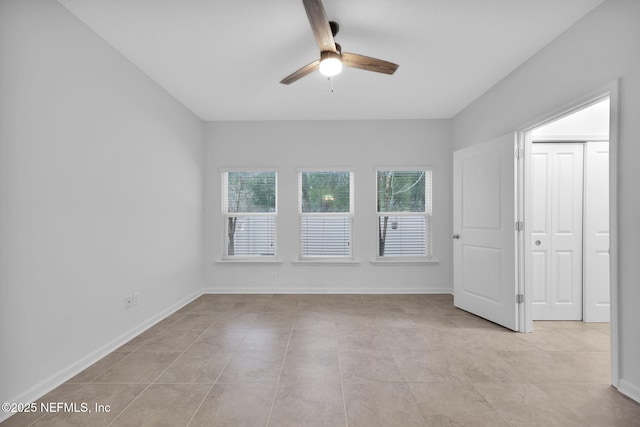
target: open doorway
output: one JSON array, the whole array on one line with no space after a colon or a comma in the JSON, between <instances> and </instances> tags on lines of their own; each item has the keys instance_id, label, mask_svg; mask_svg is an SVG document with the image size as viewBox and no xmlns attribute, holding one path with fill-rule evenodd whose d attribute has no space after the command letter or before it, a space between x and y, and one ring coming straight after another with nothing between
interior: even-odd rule
<instances>
[{"instance_id":1,"label":"open doorway","mask_svg":"<svg viewBox=\"0 0 640 427\"><path fill-rule=\"evenodd\" d=\"M606 304L605 320L609 319L610 369L611 384L617 388L619 384L619 346L617 312L618 293L617 288L617 246L618 242L617 219L617 192L618 180L617 161L618 153L619 81L614 81L603 88L554 112L553 111L535 121L518 133L519 151L523 153L518 188L519 199L517 205L520 218L524 218L524 233L520 236L518 246L519 259L518 290L524 294L523 303L520 307L519 314L522 332L534 332L532 300L535 299L530 276L531 262L529 249L534 246L536 239L532 239L531 204L531 180L528 176L532 166L533 130L538 130L536 137L540 142L546 138L547 142L557 138L560 129L554 129L553 124L560 124L561 119L570 117L579 118L576 114L600 103L602 109L608 108L608 120L605 125L599 125L599 131L585 125L581 131L571 130L571 139L583 142L590 140L604 142L604 135L608 135L607 153L608 182L604 189L608 195L600 193L600 208L604 208L608 215L608 227L609 235L604 238L609 249L600 251L607 260L609 292L604 294L604 298L600 295L601 302L608 300L610 304ZM593 272L586 272L585 268L599 267L590 260L583 264L582 273L589 277ZM595 279L602 283L607 281L607 277ZM606 131L601 129L606 125ZM547 132L545 136L543 130Z\"/></svg>"},{"instance_id":2,"label":"open doorway","mask_svg":"<svg viewBox=\"0 0 640 427\"><path fill-rule=\"evenodd\" d=\"M529 191L525 191L525 216L529 218L528 237L529 244L525 246L525 269L531 292L529 296L532 320L578 320L588 322L610 322L609 253L609 110L610 98L606 97L569 114L528 131L526 137L529 169L525 172Z\"/></svg>"},{"instance_id":3,"label":"open doorway","mask_svg":"<svg viewBox=\"0 0 640 427\"><path fill-rule=\"evenodd\" d=\"M455 151L453 158L453 266L453 284L454 306L518 332L533 332L532 302L535 298L530 276L531 265L530 252L537 239L532 239L531 200L525 196L531 193L531 179L528 175L532 167L533 131L603 101L609 104L608 127L608 183L604 184L605 195L596 196L608 217L608 247L597 252L607 254L609 292L600 290L600 304L609 308L609 324L601 323L609 332L611 385L618 387L619 377L619 345L617 323L617 175L619 82L615 81L595 92L560 109L549 112L514 134L508 134ZM582 144L583 150L585 142L603 142L601 137L595 139L586 129L579 132L573 131L570 140ZM584 276L584 261L578 268ZM601 269L604 273L606 282L606 269Z\"/></svg>"}]
</instances>

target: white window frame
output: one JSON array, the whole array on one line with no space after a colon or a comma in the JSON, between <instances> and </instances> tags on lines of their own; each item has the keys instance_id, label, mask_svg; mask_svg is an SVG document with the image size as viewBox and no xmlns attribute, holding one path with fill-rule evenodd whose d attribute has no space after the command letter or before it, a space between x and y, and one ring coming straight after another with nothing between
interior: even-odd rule
<instances>
[{"instance_id":1,"label":"white window frame","mask_svg":"<svg viewBox=\"0 0 640 427\"><path fill-rule=\"evenodd\" d=\"M433 182L434 170L433 166L422 166L381 166L375 167L375 208L376 217L375 228L375 238L376 246L375 251L376 255L375 262L438 262L433 253ZM378 173L382 171L396 171L400 172L417 171L422 171L429 174L429 178L425 177L425 208L424 212L378 212ZM405 216L409 217L424 216L425 220L425 255L402 255L384 256L379 254L380 240L379 226L381 218L387 216L400 217Z\"/></svg>"},{"instance_id":2,"label":"white window frame","mask_svg":"<svg viewBox=\"0 0 640 427\"><path fill-rule=\"evenodd\" d=\"M222 212L222 261L247 261L266 262L277 261L278 251L278 205L279 201L278 186L278 170L275 168L225 168L220 170L221 174L222 200L222 204L221 208ZM275 174L274 184L275 186L275 201L274 212L238 213L232 213L228 212L228 173L243 173L259 173L266 172ZM229 219L233 217L252 218L273 218L274 229L273 236L273 254L267 255L228 255L228 235L227 230Z\"/></svg>"},{"instance_id":3,"label":"white window frame","mask_svg":"<svg viewBox=\"0 0 640 427\"><path fill-rule=\"evenodd\" d=\"M313 167L297 168L298 178L298 212L299 216L298 227L299 253L299 262L304 262L308 261L313 262L318 261L323 262L336 262L355 261L353 238L354 212L354 188L355 168L335 167L319 168ZM324 213L314 212L302 212L302 173L331 173L333 172L348 172L350 177L349 188L349 212L328 212ZM303 244L302 225L304 217L349 217L349 237L348 239L349 251L348 255L341 256L337 255L323 255L305 256L303 253Z\"/></svg>"}]
</instances>

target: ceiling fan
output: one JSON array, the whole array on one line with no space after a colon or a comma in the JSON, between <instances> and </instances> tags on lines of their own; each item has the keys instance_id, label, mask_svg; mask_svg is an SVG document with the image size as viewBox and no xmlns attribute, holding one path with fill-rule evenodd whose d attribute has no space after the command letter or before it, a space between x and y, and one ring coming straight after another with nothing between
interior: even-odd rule
<instances>
[{"instance_id":1,"label":"ceiling fan","mask_svg":"<svg viewBox=\"0 0 640 427\"><path fill-rule=\"evenodd\" d=\"M387 74L394 74L399 65L390 62L374 58L342 51L341 46L334 41L334 36L339 32L339 25L335 22L328 20L321 0L303 0L304 7L313 31L318 46L320 50L320 58L303 67L281 80L280 83L288 85L317 70L326 76L331 77L340 73L343 65L350 67Z\"/></svg>"}]
</instances>

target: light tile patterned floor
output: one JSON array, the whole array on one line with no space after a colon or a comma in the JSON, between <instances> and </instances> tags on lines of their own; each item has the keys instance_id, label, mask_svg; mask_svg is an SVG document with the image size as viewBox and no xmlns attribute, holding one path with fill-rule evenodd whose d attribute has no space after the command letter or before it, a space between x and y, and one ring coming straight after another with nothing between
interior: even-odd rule
<instances>
[{"instance_id":1,"label":"light tile patterned floor","mask_svg":"<svg viewBox=\"0 0 640 427\"><path fill-rule=\"evenodd\" d=\"M640 426L640 406L624 397L609 386L609 325L577 322L536 322L534 334L516 334L453 307L451 295L204 295L134 339L42 398L44 402L70 402L111 405L109 413L17 414L1 426L62 426L66 425L157 426L456 426Z\"/></svg>"}]
</instances>

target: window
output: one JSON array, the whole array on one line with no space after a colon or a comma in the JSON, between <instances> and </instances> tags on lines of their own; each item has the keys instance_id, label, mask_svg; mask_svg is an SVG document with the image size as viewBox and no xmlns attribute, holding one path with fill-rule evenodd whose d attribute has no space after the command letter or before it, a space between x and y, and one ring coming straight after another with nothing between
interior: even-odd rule
<instances>
[{"instance_id":1,"label":"window","mask_svg":"<svg viewBox=\"0 0 640 427\"><path fill-rule=\"evenodd\" d=\"M276 243L277 195L276 172L270 171L225 171L223 175L223 207L225 236L224 257L249 257L276 256Z\"/></svg>"},{"instance_id":2,"label":"window","mask_svg":"<svg viewBox=\"0 0 640 427\"><path fill-rule=\"evenodd\" d=\"M349 171L299 171L300 258L325 257L352 257L353 183L353 173Z\"/></svg>"},{"instance_id":3,"label":"window","mask_svg":"<svg viewBox=\"0 0 640 427\"><path fill-rule=\"evenodd\" d=\"M379 168L376 173L377 183L377 216L378 254L378 258L399 257L409 257L432 258L432 197L431 193L432 179L431 169L425 168L413 168L400 170L389 168Z\"/></svg>"}]
</instances>

